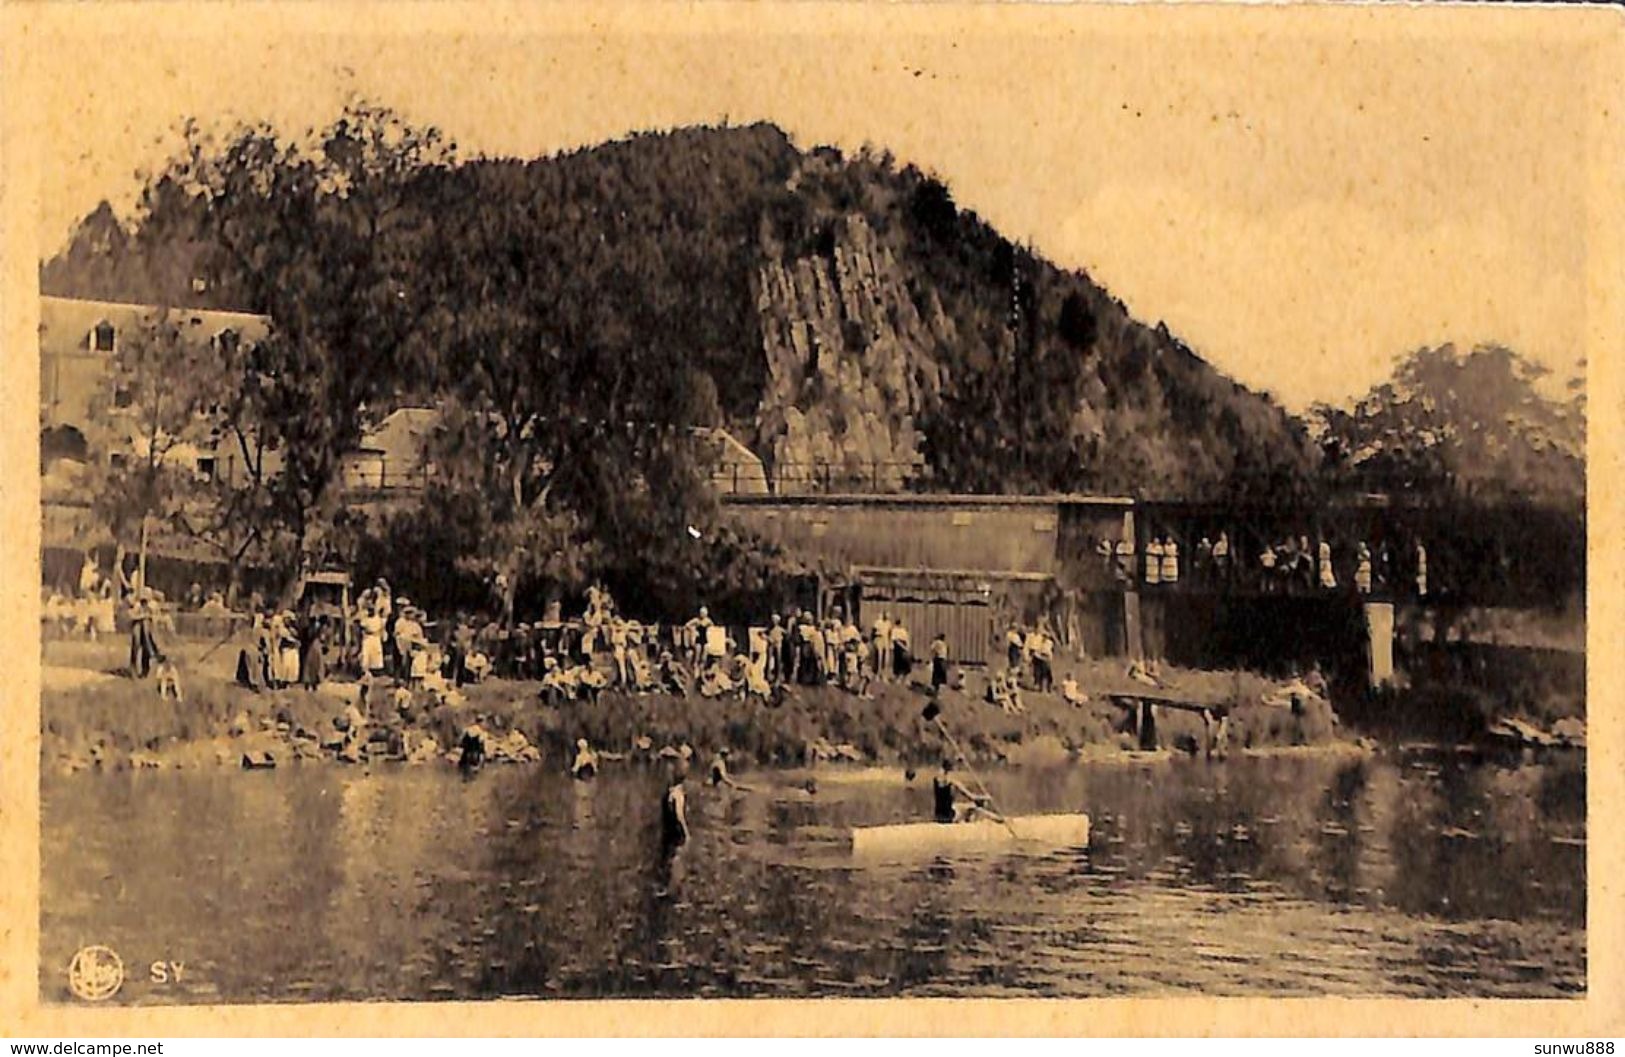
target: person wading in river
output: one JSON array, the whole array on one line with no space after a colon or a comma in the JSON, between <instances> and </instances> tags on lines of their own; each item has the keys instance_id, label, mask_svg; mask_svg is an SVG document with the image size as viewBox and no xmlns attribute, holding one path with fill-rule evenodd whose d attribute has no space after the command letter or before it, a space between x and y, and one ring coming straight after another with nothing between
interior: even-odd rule
<instances>
[{"instance_id":1,"label":"person wading in river","mask_svg":"<svg viewBox=\"0 0 1625 1057\"><path fill-rule=\"evenodd\" d=\"M586 738L579 738L576 744L576 753L571 765L570 772L572 777L579 780L586 780L595 777L598 769L599 761L597 753L591 748L590 744Z\"/></svg>"},{"instance_id":2,"label":"person wading in river","mask_svg":"<svg viewBox=\"0 0 1625 1057\"><path fill-rule=\"evenodd\" d=\"M686 781L688 770L686 759L680 759L675 762L661 802L661 834L663 847L672 851L688 841L689 831L686 815Z\"/></svg>"}]
</instances>

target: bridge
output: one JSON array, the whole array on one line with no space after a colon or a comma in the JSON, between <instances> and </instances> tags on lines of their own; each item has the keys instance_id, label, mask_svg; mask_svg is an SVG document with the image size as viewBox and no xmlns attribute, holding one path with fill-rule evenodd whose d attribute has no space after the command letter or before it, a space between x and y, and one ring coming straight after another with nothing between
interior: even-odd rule
<instances>
[{"instance_id":1,"label":"bridge","mask_svg":"<svg viewBox=\"0 0 1625 1057\"><path fill-rule=\"evenodd\" d=\"M1586 540L1583 511L1507 502L1425 505L1400 497L1366 495L1323 504L1152 500L1071 494L1040 496L934 495L878 492L724 495L724 508L735 523L839 570L823 583L827 603L901 614L921 642L942 631L960 661L986 664L1005 625L1048 616L1064 638L1092 655L1155 656L1208 666L1271 666L1270 662L1359 652L1375 682L1392 674L1393 637L1420 613L1449 622L1451 613L1480 609L1556 609L1584 602Z\"/></svg>"}]
</instances>

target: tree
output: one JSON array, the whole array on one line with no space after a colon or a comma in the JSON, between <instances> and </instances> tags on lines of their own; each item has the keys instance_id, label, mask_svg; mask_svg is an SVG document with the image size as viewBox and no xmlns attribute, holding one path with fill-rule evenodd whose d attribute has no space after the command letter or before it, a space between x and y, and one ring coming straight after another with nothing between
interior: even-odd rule
<instances>
[{"instance_id":1,"label":"tree","mask_svg":"<svg viewBox=\"0 0 1625 1057\"><path fill-rule=\"evenodd\" d=\"M1346 483L1442 498L1516 499L1583 503L1585 491L1585 408L1582 382L1571 382L1565 400L1546 395L1540 387L1549 370L1500 345L1481 345L1464 354L1449 344L1416 350L1399 362L1392 379L1377 386L1347 409L1318 404L1310 414L1330 469Z\"/></svg>"},{"instance_id":2,"label":"tree","mask_svg":"<svg viewBox=\"0 0 1625 1057\"><path fill-rule=\"evenodd\" d=\"M670 342L682 326L681 286L655 273L668 263L657 254L631 252L607 239L566 200L529 191L529 174L520 167L498 167L474 172L442 221L446 248L431 280L444 322L427 377L444 398L442 421L431 448L438 471L427 513L462 525L461 567L502 585L501 607L510 619L522 581L556 590L576 584L596 559L614 562L633 548L668 549L673 538L691 544L690 525L709 524L701 450L692 428L715 418L715 385L684 363ZM521 197L525 208L492 207Z\"/></svg>"},{"instance_id":3,"label":"tree","mask_svg":"<svg viewBox=\"0 0 1625 1057\"><path fill-rule=\"evenodd\" d=\"M186 537L208 549L227 565L234 594L249 563L285 568L296 564L295 534L275 491L282 460L274 445L278 426L264 417L268 409L260 402L259 353L255 343L229 330L215 337L204 368L188 382L199 390L198 412L208 430L206 439L213 471L189 476L169 521Z\"/></svg>"},{"instance_id":4,"label":"tree","mask_svg":"<svg viewBox=\"0 0 1625 1057\"><path fill-rule=\"evenodd\" d=\"M145 556L153 535L199 545L229 566L231 583L238 584L245 564L271 556L287 540L268 484L276 472L274 453L267 452L264 426L255 416L255 406L243 389L243 361L251 356L251 345L205 338L189 329L185 314L158 307L133 328L121 332L110 361L108 383L89 420L99 424L87 439L88 470L85 479L93 509L121 547L138 549L144 576Z\"/></svg>"},{"instance_id":5,"label":"tree","mask_svg":"<svg viewBox=\"0 0 1625 1057\"><path fill-rule=\"evenodd\" d=\"M300 140L287 140L267 124L240 127L220 143L188 125L184 147L146 188L142 229L150 234L177 227L206 247L198 261L215 296L271 318L272 332L250 350L238 392L262 450L277 452L277 471L262 481L268 503L292 537L284 559L289 580L338 506L338 467L360 438L367 407L410 386L421 343L431 340L433 301L416 295L412 276L437 249L432 206L421 193L423 175L448 163L453 149L435 129L415 127L390 110L352 102L331 125Z\"/></svg>"},{"instance_id":6,"label":"tree","mask_svg":"<svg viewBox=\"0 0 1625 1057\"><path fill-rule=\"evenodd\" d=\"M91 467L86 481L94 510L120 546L139 548L141 573L144 581L148 538L154 526L166 527L182 514L195 489L199 454L212 448L210 415L224 372L209 345L186 334L181 316L159 307L142 320L140 326L121 333L110 357L108 385L93 406L90 421L97 424L87 439Z\"/></svg>"}]
</instances>

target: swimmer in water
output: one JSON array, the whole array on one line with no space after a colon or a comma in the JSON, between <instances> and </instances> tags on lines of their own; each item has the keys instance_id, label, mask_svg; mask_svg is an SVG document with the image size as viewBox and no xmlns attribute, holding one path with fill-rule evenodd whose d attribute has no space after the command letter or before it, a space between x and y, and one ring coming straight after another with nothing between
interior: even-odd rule
<instances>
[{"instance_id":1,"label":"swimmer in water","mask_svg":"<svg viewBox=\"0 0 1625 1057\"><path fill-rule=\"evenodd\" d=\"M739 782L733 778L728 769L729 750L723 746L714 756L710 765L709 774L709 781L712 786L726 786L737 791L746 792L754 791L752 787Z\"/></svg>"},{"instance_id":2,"label":"swimmer in water","mask_svg":"<svg viewBox=\"0 0 1625 1057\"><path fill-rule=\"evenodd\" d=\"M591 747L586 738L579 738L576 744L576 754L570 768L570 772L573 778L580 780L586 780L595 777L598 767L598 755Z\"/></svg>"}]
</instances>

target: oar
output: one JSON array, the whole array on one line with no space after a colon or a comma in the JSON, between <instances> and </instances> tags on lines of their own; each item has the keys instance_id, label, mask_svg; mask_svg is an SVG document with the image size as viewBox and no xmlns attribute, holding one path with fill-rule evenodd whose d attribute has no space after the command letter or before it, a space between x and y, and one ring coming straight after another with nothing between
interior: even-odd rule
<instances>
[{"instance_id":1,"label":"oar","mask_svg":"<svg viewBox=\"0 0 1625 1057\"><path fill-rule=\"evenodd\" d=\"M932 699L921 713L923 717L935 723L939 731L948 742L973 778L987 800L991 803L995 800L983 780L970 761L967 755L959 745L940 718L942 711L937 701ZM1015 839L1020 839L1009 819L1001 811L999 819Z\"/></svg>"}]
</instances>

